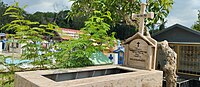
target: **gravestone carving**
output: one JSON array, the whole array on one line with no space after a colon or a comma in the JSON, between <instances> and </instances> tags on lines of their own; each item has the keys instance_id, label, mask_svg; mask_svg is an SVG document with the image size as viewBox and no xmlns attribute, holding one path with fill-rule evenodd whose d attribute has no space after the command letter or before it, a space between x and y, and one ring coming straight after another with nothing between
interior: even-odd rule
<instances>
[{"instance_id":1,"label":"gravestone carving","mask_svg":"<svg viewBox=\"0 0 200 87\"><path fill-rule=\"evenodd\" d=\"M145 63L148 56L147 51L148 44L144 41L140 39L136 39L132 41L132 43L131 41L129 46L130 52L129 50L130 57L128 61L130 61L128 62L129 64L129 65L133 65L134 67L134 65L141 68L146 68L143 66L140 67L140 65L141 63ZM133 62L131 63L129 63L129 62ZM142 64L144 65L146 64Z\"/></svg>"},{"instance_id":2,"label":"gravestone carving","mask_svg":"<svg viewBox=\"0 0 200 87\"><path fill-rule=\"evenodd\" d=\"M166 87L176 87L177 78L176 71L176 65L177 53L176 55L175 51L172 50L169 46L167 41L166 40L162 42L161 43L161 47L166 56L167 59L166 64L163 69L165 74L166 82Z\"/></svg>"},{"instance_id":3,"label":"gravestone carving","mask_svg":"<svg viewBox=\"0 0 200 87\"><path fill-rule=\"evenodd\" d=\"M141 9L140 14L132 14L132 18L134 21L134 18L140 18L139 27L139 32L134 35L126 40L125 43L125 56L124 65L127 66L142 69L154 70L155 68L156 57L157 41L156 41L152 38L151 37L147 29L144 25L144 18L153 18L153 14L152 12L145 14L146 4L142 3L141 5ZM145 27L145 31L144 29ZM145 36L144 34L145 32Z\"/></svg>"}]
</instances>

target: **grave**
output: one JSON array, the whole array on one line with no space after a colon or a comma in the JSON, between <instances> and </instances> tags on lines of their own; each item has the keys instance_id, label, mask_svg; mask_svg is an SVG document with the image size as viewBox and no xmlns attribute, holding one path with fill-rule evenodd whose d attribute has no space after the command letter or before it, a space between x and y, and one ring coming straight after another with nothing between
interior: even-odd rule
<instances>
[{"instance_id":1,"label":"grave","mask_svg":"<svg viewBox=\"0 0 200 87\"><path fill-rule=\"evenodd\" d=\"M117 62L119 63L116 63L122 65L124 62L124 48L125 47L121 46L121 42L122 41L118 40L118 48L112 52L117 53Z\"/></svg>"},{"instance_id":2,"label":"grave","mask_svg":"<svg viewBox=\"0 0 200 87\"><path fill-rule=\"evenodd\" d=\"M162 79L163 79L162 75L162 71L153 71L137 69L114 65L106 65L102 66L96 66L81 68L68 69L48 70L31 71L27 72L16 72L15 75L15 82L14 80L15 87L64 87L161 87L162 85Z\"/></svg>"},{"instance_id":3,"label":"grave","mask_svg":"<svg viewBox=\"0 0 200 87\"><path fill-rule=\"evenodd\" d=\"M157 42L155 40L148 36L144 36L143 34L143 30L144 24L144 18L146 18L148 14L145 15L144 12L138 15L142 15L141 22L140 32L126 40L125 55L124 66L114 65L109 65L97 66L78 68L65 69L51 70L30 71L28 72L16 72L15 75L15 79L14 83L15 87L69 87L161 87L162 85L163 75L162 71L158 71L154 70L155 68L155 64L156 46ZM145 9L145 4L142 4L142 11L146 10Z\"/></svg>"},{"instance_id":4,"label":"grave","mask_svg":"<svg viewBox=\"0 0 200 87\"><path fill-rule=\"evenodd\" d=\"M153 13L147 13L146 15L145 10L146 6L145 4L141 4L141 6L142 10L141 10L140 14L134 14L132 15L132 19L136 18L140 18L139 31L139 32L134 35L126 40L125 43L125 57L124 64L127 66L137 68L151 70L155 70L156 57L157 45L157 41L150 37L152 36L148 35L144 35L144 18L153 18ZM149 34L147 29L146 29L145 33Z\"/></svg>"}]
</instances>

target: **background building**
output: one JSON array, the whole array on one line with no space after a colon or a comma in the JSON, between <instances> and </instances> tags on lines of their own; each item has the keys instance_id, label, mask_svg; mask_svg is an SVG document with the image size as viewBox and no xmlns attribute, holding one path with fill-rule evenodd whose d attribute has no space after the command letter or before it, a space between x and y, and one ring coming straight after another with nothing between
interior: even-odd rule
<instances>
[{"instance_id":1,"label":"background building","mask_svg":"<svg viewBox=\"0 0 200 87\"><path fill-rule=\"evenodd\" d=\"M75 39L79 38L80 30L69 29L65 28L60 28L56 30L56 35L57 35L56 39L64 40Z\"/></svg>"},{"instance_id":2,"label":"background building","mask_svg":"<svg viewBox=\"0 0 200 87\"><path fill-rule=\"evenodd\" d=\"M159 42L166 40L169 42L170 47L172 47L177 54L177 73L181 74L194 75L200 75L200 32L196 31L186 27L179 24L176 24L172 26L162 30L159 32L153 35L153 38L157 40ZM160 68L162 71L162 68L165 64L165 59L163 55L165 54L160 50L162 49L158 47L157 62L157 68Z\"/></svg>"}]
</instances>

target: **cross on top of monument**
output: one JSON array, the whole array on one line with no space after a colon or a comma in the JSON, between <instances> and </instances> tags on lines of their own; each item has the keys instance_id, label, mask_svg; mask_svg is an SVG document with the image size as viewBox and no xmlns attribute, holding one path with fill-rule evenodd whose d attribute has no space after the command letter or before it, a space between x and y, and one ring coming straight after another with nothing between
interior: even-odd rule
<instances>
[{"instance_id":1,"label":"cross on top of monument","mask_svg":"<svg viewBox=\"0 0 200 87\"><path fill-rule=\"evenodd\" d=\"M147 18L152 18L150 19L154 18L154 13L152 12L146 14L145 12L146 8L146 4L145 3L141 3L141 7L140 12L139 14L132 14L132 19L134 20L136 18L140 18L139 23L140 23L139 26L139 31L143 36L144 32L144 19Z\"/></svg>"}]
</instances>

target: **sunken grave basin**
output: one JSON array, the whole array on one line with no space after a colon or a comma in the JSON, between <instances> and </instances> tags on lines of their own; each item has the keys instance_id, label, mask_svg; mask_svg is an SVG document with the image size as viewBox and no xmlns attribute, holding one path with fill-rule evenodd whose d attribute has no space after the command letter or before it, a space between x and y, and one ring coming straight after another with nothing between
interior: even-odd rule
<instances>
[{"instance_id":1,"label":"sunken grave basin","mask_svg":"<svg viewBox=\"0 0 200 87\"><path fill-rule=\"evenodd\" d=\"M154 70L151 71L147 70L143 70L131 68L115 65L107 65L103 66L96 66L80 68L65 69L49 70L27 71L29 72L16 72L15 75L15 79L14 83L15 87L161 87L162 85L162 75L163 75L162 71L158 71Z\"/></svg>"}]
</instances>

